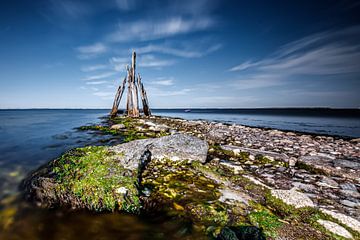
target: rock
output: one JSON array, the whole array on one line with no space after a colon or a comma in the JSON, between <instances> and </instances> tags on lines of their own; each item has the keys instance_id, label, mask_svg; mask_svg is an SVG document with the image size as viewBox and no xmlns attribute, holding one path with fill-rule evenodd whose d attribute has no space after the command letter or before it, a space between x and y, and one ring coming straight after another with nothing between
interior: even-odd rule
<instances>
[{"instance_id":1,"label":"rock","mask_svg":"<svg viewBox=\"0 0 360 240\"><path fill-rule=\"evenodd\" d=\"M327 157L321 156L306 156L298 158L297 166L308 169L314 172L319 172L325 174L329 176L338 176L344 178L351 179L355 181L360 181L359 177L360 173L360 164L355 160L351 161L340 159L335 159ZM349 167L351 169L345 169Z\"/></svg>"},{"instance_id":2,"label":"rock","mask_svg":"<svg viewBox=\"0 0 360 240\"><path fill-rule=\"evenodd\" d=\"M358 204L360 203L358 203L345 199L346 200L341 200L340 203L345 206L349 207L354 208L360 205Z\"/></svg>"},{"instance_id":3,"label":"rock","mask_svg":"<svg viewBox=\"0 0 360 240\"><path fill-rule=\"evenodd\" d=\"M52 161L33 173L24 181L23 186L25 190L25 198L43 207L69 206L72 208L85 208L98 211L108 211L121 210L129 212L138 212L140 208L139 194L137 185L141 178L139 177L146 166L151 160L168 161L195 161L205 162L207 155L208 146L206 142L194 137L182 134L178 134L160 138L152 139L138 140L111 147L89 147L81 148L70 151L59 158Z\"/></svg>"},{"instance_id":4,"label":"rock","mask_svg":"<svg viewBox=\"0 0 360 240\"><path fill-rule=\"evenodd\" d=\"M241 167L242 166L229 161L222 160L221 162L220 160L220 164L226 167L226 168L230 168L234 173L235 174L239 174L242 170L243 172L243 168Z\"/></svg>"},{"instance_id":5,"label":"rock","mask_svg":"<svg viewBox=\"0 0 360 240\"><path fill-rule=\"evenodd\" d=\"M167 158L173 161L182 160L194 161L198 161L205 164L207 157L208 146L207 142L200 139L199 138L184 134L174 134L174 135L162 137L154 140L154 142L149 146L149 150L152 154L152 158L157 159L162 159Z\"/></svg>"},{"instance_id":6,"label":"rock","mask_svg":"<svg viewBox=\"0 0 360 240\"><path fill-rule=\"evenodd\" d=\"M296 165L297 159L293 157L290 157L288 163L290 167L294 167Z\"/></svg>"},{"instance_id":7,"label":"rock","mask_svg":"<svg viewBox=\"0 0 360 240\"><path fill-rule=\"evenodd\" d=\"M276 198L281 200L288 205L289 205L296 208L309 207L314 207L314 204L310 198L306 195L293 189L289 190L278 190L272 189L271 191L271 195Z\"/></svg>"},{"instance_id":8,"label":"rock","mask_svg":"<svg viewBox=\"0 0 360 240\"><path fill-rule=\"evenodd\" d=\"M138 160L146 151L151 151L151 159L169 159L173 161L184 160L195 161L193 160L199 161L203 163L206 161L208 148L208 144L204 141L192 136L183 134L175 134L173 135L151 139L137 140L111 147L110 150L120 154L124 155L124 157L118 159L123 166L130 169L136 169L139 163Z\"/></svg>"},{"instance_id":9,"label":"rock","mask_svg":"<svg viewBox=\"0 0 360 240\"><path fill-rule=\"evenodd\" d=\"M25 191L24 197L39 206L50 208L60 206L69 207L75 209L88 209L98 211L106 211L123 210L129 212L138 212L140 208L138 196L138 191L136 185L138 173L138 169L128 170L116 160L124 156L112 153L107 147L86 147L72 150L66 153L60 157L41 167L33 173L22 183L22 187Z\"/></svg>"},{"instance_id":10,"label":"rock","mask_svg":"<svg viewBox=\"0 0 360 240\"><path fill-rule=\"evenodd\" d=\"M347 183L340 184L340 188L344 190L348 190L356 192L358 192L357 188L353 183L345 182Z\"/></svg>"},{"instance_id":11,"label":"rock","mask_svg":"<svg viewBox=\"0 0 360 240\"><path fill-rule=\"evenodd\" d=\"M328 231L332 233L347 239L353 239L353 237L346 229L339 225L333 222L321 219L320 219L316 222L318 223L322 226Z\"/></svg>"},{"instance_id":12,"label":"rock","mask_svg":"<svg viewBox=\"0 0 360 240\"><path fill-rule=\"evenodd\" d=\"M316 187L314 185L310 184L306 184L299 182L293 182L292 185L297 188L303 190L307 192L314 192L316 191Z\"/></svg>"},{"instance_id":13,"label":"rock","mask_svg":"<svg viewBox=\"0 0 360 240\"><path fill-rule=\"evenodd\" d=\"M360 138L357 138L350 140L351 142L356 143L360 143Z\"/></svg>"},{"instance_id":14,"label":"rock","mask_svg":"<svg viewBox=\"0 0 360 240\"><path fill-rule=\"evenodd\" d=\"M250 240L248 239L255 240L266 240L266 239L261 229L258 228L254 226L240 226L238 227L224 227L219 234L216 239L219 240Z\"/></svg>"},{"instance_id":15,"label":"rock","mask_svg":"<svg viewBox=\"0 0 360 240\"><path fill-rule=\"evenodd\" d=\"M357 220L349 216L347 216L341 213L335 212L328 210L321 208L323 209L320 209L323 213L329 215L333 218L339 221L339 222L360 233L360 222Z\"/></svg>"},{"instance_id":16,"label":"rock","mask_svg":"<svg viewBox=\"0 0 360 240\"><path fill-rule=\"evenodd\" d=\"M127 127L123 124L114 124L116 125L112 125L110 128L110 129L115 130L125 129Z\"/></svg>"},{"instance_id":17,"label":"rock","mask_svg":"<svg viewBox=\"0 0 360 240\"><path fill-rule=\"evenodd\" d=\"M255 156L258 155L264 156L271 160L277 159L281 160L285 160L284 161L288 159L288 156L285 154L275 153L277 152L264 151L256 149L247 148L229 145L221 145L221 147L223 150L232 151L236 153L245 152Z\"/></svg>"},{"instance_id":18,"label":"rock","mask_svg":"<svg viewBox=\"0 0 360 240\"><path fill-rule=\"evenodd\" d=\"M334 188L338 188L339 184L334 180L328 177L324 176L323 176L321 180L316 183L316 185L325 187Z\"/></svg>"}]
</instances>

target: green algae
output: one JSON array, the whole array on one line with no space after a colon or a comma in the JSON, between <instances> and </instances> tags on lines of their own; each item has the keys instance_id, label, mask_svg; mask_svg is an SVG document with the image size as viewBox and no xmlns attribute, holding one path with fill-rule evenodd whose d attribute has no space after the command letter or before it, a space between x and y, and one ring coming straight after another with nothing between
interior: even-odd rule
<instances>
[{"instance_id":1,"label":"green algae","mask_svg":"<svg viewBox=\"0 0 360 240\"><path fill-rule=\"evenodd\" d=\"M148 169L144 171L143 176L142 185L151 190L151 194L149 197L150 203L159 202L167 215L190 219L194 224L198 226L207 233L215 236L215 231L219 232L221 228L230 222L231 215L225 204L219 201L221 194L218 189L220 185L197 170L193 167L201 165L200 163L189 163L187 160L175 162L169 160L155 161L149 162Z\"/></svg>"},{"instance_id":2,"label":"green algae","mask_svg":"<svg viewBox=\"0 0 360 240\"><path fill-rule=\"evenodd\" d=\"M140 208L140 202L138 196L138 192L135 184L137 180L137 173L130 172L113 160L114 154L108 151L107 147L87 147L83 148L78 148L68 152L53 162L53 171L56 175L56 180L58 187L59 194L67 192L83 202L86 207L97 211L108 210L108 211L121 210L129 212L138 212ZM123 189L119 193L118 189Z\"/></svg>"}]
</instances>

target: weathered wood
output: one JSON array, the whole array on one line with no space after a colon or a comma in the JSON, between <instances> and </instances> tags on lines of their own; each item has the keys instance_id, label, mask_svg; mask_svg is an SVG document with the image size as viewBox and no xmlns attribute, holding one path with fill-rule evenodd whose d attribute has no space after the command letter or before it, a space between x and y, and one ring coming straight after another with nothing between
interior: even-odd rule
<instances>
[{"instance_id":1,"label":"weathered wood","mask_svg":"<svg viewBox=\"0 0 360 240\"><path fill-rule=\"evenodd\" d=\"M131 67L132 73L131 71L132 80L131 78L132 84L131 88L132 92L132 99L133 103L132 116L135 117L139 117L139 109L138 98L138 94L136 84L136 54L134 51L132 54L132 69Z\"/></svg>"},{"instance_id":2,"label":"weathered wood","mask_svg":"<svg viewBox=\"0 0 360 240\"><path fill-rule=\"evenodd\" d=\"M127 111L126 111L128 116L132 116L133 112L132 114L133 107L132 98L132 87L131 89L132 83L131 79L132 79L131 75L131 71L128 66L128 83L127 100Z\"/></svg>"},{"instance_id":3,"label":"weathered wood","mask_svg":"<svg viewBox=\"0 0 360 240\"><path fill-rule=\"evenodd\" d=\"M143 113L147 116L152 115L150 110L146 92L143 83L142 85L140 74L136 78L136 54L134 51L132 54L132 60L131 67L128 65L126 66L127 74L122 84L118 89L116 93L111 112L111 116L116 116L121 100L124 91L127 83L128 84L127 89L127 95L126 112L127 116L132 117L140 117L139 104L139 92L141 97L143 108Z\"/></svg>"},{"instance_id":4,"label":"weathered wood","mask_svg":"<svg viewBox=\"0 0 360 240\"><path fill-rule=\"evenodd\" d=\"M114 117L117 115L119 105L125 88L126 82L127 77L125 75L124 81L123 79L122 85L120 85L117 91L114 101L111 113L111 116Z\"/></svg>"},{"instance_id":5,"label":"weathered wood","mask_svg":"<svg viewBox=\"0 0 360 240\"><path fill-rule=\"evenodd\" d=\"M147 94L144 88L143 83L142 85L142 89L144 93L145 103L146 103L144 107L143 105L144 109L144 113L146 116L150 116L151 114L151 112L148 101Z\"/></svg>"}]
</instances>

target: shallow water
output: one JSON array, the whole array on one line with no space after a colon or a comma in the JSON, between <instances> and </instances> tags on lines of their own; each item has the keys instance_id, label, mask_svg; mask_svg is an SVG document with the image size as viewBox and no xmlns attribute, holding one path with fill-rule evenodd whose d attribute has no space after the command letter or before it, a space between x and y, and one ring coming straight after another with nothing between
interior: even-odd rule
<instances>
[{"instance_id":1,"label":"shallow water","mask_svg":"<svg viewBox=\"0 0 360 240\"><path fill-rule=\"evenodd\" d=\"M160 216L145 217L135 216L119 213L109 213L97 214L86 211L51 210L39 209L21 200L18 188L20 182L28 173L58 156L65 151L75 147L104 144L119 144L122 138L79 131L74 128L84 125L102 122L100 118L106 115L108 111L104 110L23 110L21 111L0 111L0 239L27 239L31 240L48 239L159 239L181 239L185 237L197 238L201 237L191 231L191 225L170 219L165 219Z\"/></svg>"},{"instance_id":2,"label":"shallow water","mask_svg":"<svg viewBox=\"0 0 360 240\"><path fill-rule=\"evenodd\" d=\"M80 147L88 145L111 144L121 143L122 139L118 137L78 131L74 128L84 125L102 122L101 118L107 114L109 110L0 110L0 239L125 239L166 239L203 238L189 224L170 219L165 219L160 216L140 217L117 213L97 214L86 212L75 212L60 210L50 210L38 209L24 202L17 197L19 195L18 186L22 179L33 170L55 158L65 151L75 147ZM347 136L360 137L360 120L358 116L326 115L310 115L274 114L238 113L240 112L194 110L188 114L181 110L153 110L154 114L191 119L205 119L256 126Z\"/></svg>"}]
</instances>

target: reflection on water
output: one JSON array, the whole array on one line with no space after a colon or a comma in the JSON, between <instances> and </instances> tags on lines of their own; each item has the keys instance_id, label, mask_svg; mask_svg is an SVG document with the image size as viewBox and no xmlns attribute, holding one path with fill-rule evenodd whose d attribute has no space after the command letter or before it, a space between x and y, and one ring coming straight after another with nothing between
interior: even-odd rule
<instances>
[{"instance_id":1,"label":"reflection on water","mask_svg":"<svg viewBox=\"0 0 360 240\"><path fill-rule=\"evenodd\" d=\"M8 221L3 225L3 229L0 232L0 239L12 240L21 239L35 240L40 239L64 240L65 239L83 239L87 240L94 239L135 239L198 239L205 239L200 234L192 231L191 225L186 223L169 219L155 218L150 219L144 216L137 216L120 213L93 213L86 211L47 210L29 207L24 203L1 210L6 213ZM16 215L12 219L12 213Z\"/></svg>"}]
</instances>

